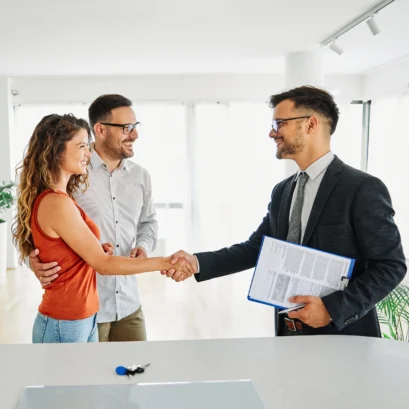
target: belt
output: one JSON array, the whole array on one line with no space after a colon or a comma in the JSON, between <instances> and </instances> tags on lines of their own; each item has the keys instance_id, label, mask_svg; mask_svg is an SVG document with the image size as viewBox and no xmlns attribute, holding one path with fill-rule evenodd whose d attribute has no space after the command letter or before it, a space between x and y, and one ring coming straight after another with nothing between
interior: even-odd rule
<instances>
[{"instance_id":1,"label":"belt","mask_svg":"<svg viewBox=\"0 0 409 409\"><path fill-rule=\"evenodd\" d=\"M287 329L294 332L301 331L303 330L303 326L302 322L298 320L292 319L285 317L284 319L284 323Z\"/></svg>"}]
</instances>

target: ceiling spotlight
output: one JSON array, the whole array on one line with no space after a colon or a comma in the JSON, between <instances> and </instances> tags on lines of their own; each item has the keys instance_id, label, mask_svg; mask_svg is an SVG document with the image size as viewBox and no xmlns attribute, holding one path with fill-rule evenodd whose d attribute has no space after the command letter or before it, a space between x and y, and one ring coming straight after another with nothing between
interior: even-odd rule
<instances>
[{"instance_id":1,"label":"ceiling spotlight","mask_svg":"<svg viewBox=\"0 0 409 409\"><path fill-rule=\"evenodd\" d=\"M374 16L371 16L366 22L371 32L374 36L380 33L380 29L376 21Z\"/></svg>"},{"instance_id":2,"label":"ceiling spotlight","mask_svg":"<svg viewBox=\"0 0 409 409\"><path fill-rule=\"evenodd\" d=\"M336 44L335 40L330 43L329 48L339 55L341 55L343 53L343 49L338 45Z\"/></svg>"}]
</instances>

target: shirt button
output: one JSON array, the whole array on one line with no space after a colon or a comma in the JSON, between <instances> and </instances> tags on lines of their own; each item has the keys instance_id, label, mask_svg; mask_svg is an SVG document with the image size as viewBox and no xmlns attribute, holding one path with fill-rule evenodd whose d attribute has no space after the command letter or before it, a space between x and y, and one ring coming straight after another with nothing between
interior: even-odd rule
<instances>
[{"instance_id":1,"label":"shirt button","mask_svg":"<svg viewBox=\"0 0 409 409\"><path fill-rule=\"evenodd\" d=\"M120 291L116 291L116 294L120 293L118 292Z\"/></svg>"},{"instance_id":2,"label":"shirt button","mask_svg":"<svg viewBox=\"0 0 409 409\"><path fill-rule=\"evenodd\" d=\"M120 245L115 246L118 248L119 246Z\"/></svg>"},{"instance_id":3,"label":"shirt button","mask_svg":"<svg viewBox=\"0 0 409 409\"><path fill-rule=\"evenodd\" d=\"M116 221L116 224L118 224L118 221Z\"/></svg>"},{"instance_id":4,"label":"shirt button","mask_svg":"<svg viewBox=\"0 0 409 409\"><path fill-rule=\"evenodd\" d=\"M113 200L115 200L115 197L113 197Z\"/></svg>"}]
</instances>

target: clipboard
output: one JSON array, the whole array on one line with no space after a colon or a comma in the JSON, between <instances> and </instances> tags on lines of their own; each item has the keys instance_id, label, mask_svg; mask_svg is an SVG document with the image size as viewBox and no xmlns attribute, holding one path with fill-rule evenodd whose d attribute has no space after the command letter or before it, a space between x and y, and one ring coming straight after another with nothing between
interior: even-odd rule
<instances>
[{"instance_id":1,"label":"clipboard","mask_svg":"<svg viewBox=\"0 0 409 409\"><path fill-rule=\"evenodd\" d=\"M336 291L344 290L351 278L355 263L354 259L269 237L263 236L256 266L254 271L247 298L251 301L271 306L281 310L295 309L302 308L301 304L289 303L288 298L297 295L310 295L322 297Z\"/></svg>"}]
</instances>

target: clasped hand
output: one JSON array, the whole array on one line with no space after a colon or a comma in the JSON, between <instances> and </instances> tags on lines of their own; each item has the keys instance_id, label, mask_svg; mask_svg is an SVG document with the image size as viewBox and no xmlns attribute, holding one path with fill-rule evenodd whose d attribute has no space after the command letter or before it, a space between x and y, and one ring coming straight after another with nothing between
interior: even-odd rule
<instances>
[{"instance_id":1,"label":"clasped hand","mask_svg":"<svg viewBox=\"0 0 409 409\"><path fill-rule=\"evenodd\" d=\"M166 270L162 270L161 274L166 276L177 282L183 281L190 277L198 271L198 265L196 257L182 250L180 250L172 255L169 259L170 259L170 268Z\"/></svg>"}]
</instances>

